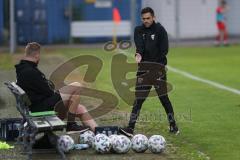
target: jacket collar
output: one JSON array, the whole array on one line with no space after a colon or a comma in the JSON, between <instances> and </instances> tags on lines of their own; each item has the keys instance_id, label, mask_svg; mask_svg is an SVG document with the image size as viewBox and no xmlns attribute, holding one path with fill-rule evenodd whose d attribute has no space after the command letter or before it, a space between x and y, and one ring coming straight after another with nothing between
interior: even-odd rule
<instances>
[{"instance_id":1,"label":"jacket collar","mask_svg":"<svg viewBox=\"0 0 240 160\"><path fill-rule=\"evenodd\" d=\"M34 61L25 60L21 60L20 63L24 63L29 65L33 67L37 67L37 63L33 62Z\"/></svg>"}]
</instances>

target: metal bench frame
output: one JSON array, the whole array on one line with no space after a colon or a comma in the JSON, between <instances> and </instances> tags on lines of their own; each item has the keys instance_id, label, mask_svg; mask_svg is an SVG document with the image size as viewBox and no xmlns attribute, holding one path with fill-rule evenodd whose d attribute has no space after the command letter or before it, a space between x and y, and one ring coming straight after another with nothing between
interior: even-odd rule
<instances>
[{"instance_id":1,"label":"metal bench frame","mask_svg":"<svg viewBox=\"0 0 240 160\"><path fill-rule=\"evenodd\" d=\"M66 159L64 152L59 148L57 144L57 140L59 137L55 134L52 132L57 131L62 131L66 128L66 124L59 119L56 115L54 111L40 112L31 113L29 110L29 105L30 107L31 103L25 91L14 82L5 82L4 84L6 85L14 96L16 100L16 107L17 109L20 113L22 117L22 121L20 125L19 130L18 142L24 143L23 144L24 150L26 151L28 155L28 159L32 159L33 150L32 148L34 144L36 141L36 135L40 133L43 133L48 135L50 142L53 146L55 146L59 154L61 155L62 159ZM36 121L40 119L40 120L48 122L47 119L49 118L54 118L62 122L62 124L60 125L53 125L52 126L50 122L50 127L39 127L36 125Z\"/></svg>"}]
</instances>

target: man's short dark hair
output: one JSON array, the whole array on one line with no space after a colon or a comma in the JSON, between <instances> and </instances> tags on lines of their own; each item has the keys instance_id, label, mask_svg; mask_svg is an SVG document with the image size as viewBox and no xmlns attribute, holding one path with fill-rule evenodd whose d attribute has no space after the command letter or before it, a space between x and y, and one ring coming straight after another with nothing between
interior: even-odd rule
<instances>
[{"instance_id":1,"label":"man's short dark hair","mask_svg":"<svg viewBox=\"0 0 240 160\"><path fill-rule=\"evenodd\" d=\"M153 9L149 7L146 7L141 10L141 15L145 14L146 13L150 13L153 17L154 15L154 10Z\"/></svg>"},{"instance_id":2,"label":"man's short dark hair","mask_svg":"<svg viewBox=\"0 0 240 160\"><path fill-rule=\"evenodd\" d=\"M27 56L30 56L37 52L40 52L41 46L39 43L35 42L30 42L32 43L28 43L25 49L25 52Z\"/></svg>"},{"instance_id":3,"label":"man's short dark hair","mask_svg":"<svg viewBox=\"0 0 240 160\"><path fill-rule=\"evenodd\" d=\"M221 3L222 6L226 5L228 3L224 0L222 0Z\"/></svg>"}]
</instances>

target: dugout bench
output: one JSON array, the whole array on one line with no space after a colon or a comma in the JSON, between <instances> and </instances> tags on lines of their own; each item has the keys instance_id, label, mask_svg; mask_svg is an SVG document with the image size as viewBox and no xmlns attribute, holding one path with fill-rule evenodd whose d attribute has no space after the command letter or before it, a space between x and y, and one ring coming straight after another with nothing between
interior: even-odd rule
<instances>
[{"instance_id":1,"label":"dugout bench","mask_svg":"<svg viewBox=\"0 0 240 160\"><path fill-rule=\"evenodd\" d=\"M29 107L31 103L27 95L23 89L18 86L15 82L5 82L4 84L6 85L14 96L16 100L16 106L22 117L22 120L19 126L19 131L18 142L19 142L23 143L24 151L26 151L28 156L28 159L32 159L33 150L33 146L36 141L36 138L37 134L42 133L46 134L48 137L49 141L52 145L56 147L58 153L61 155L62 159L66 159L64 152L58 147L57 142L57 141L59 137L55 134L54 135L54 131L62 131L66 128L66 124L61 120L59 119L54 111L39 112L35 112L33 113L29 111Z\"/></svg>"}]
</instances>

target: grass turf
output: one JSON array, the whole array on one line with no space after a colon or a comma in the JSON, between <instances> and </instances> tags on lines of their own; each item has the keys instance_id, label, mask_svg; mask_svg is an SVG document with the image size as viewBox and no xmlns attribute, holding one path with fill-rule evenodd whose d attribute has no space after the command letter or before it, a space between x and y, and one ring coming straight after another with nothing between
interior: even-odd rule
<instances>
[{"instance_id":1,"label":"grass turf","mask_svg":"<svg viewBox=\"0 0 240 160\"><path fill-rule=\"evenodd\" d=\"M178 137L167 134L167 123L165 119L159 122L151 122L137 125L137 129L143 131L149 135L162 133L177 149L176 154L184 159L215 159L219 160L232 159L240 159L240 155L239 151L240 145L240 138L238 134L240 130L240 124L238 123L240 119L240 108L239 95L210 86L190 79L169 71L168 74L168 80L174 86L174 90L169 94L173 104L181 133ZM239 83L240 81L240 64L239 45L226 48L214 48L210 47L200 48L195 47L191 48L171 48L168 58L170 66L183 70L199 77L214 81L236 89L240 89ZM45 52L47 53L64 55L67 58L88 54L98 56L103 62L103 68L92 87L110 92L117 96L117 92L113 88L110 77L112 56L117 53L110 52L106 52L100 49L71 49L67 48L48 51L46 48ZM156 113L160 111L164 116L164 112L157 98L150 98L145 101L143 106L140 118L143 118L144 113ZM5 64L1 62L0 69L7 69L11 67L8 62L12 62L11 57L4 55L0 55L5 57ZM128 112L131 110L131 106L129 106L120 99L119 109ZM134 62L132 50L131 49L128 58L129 62ZM78 71L80 75L84 75L86 67Z\"/></svg>"}]
</instances>

